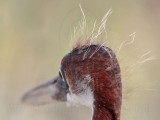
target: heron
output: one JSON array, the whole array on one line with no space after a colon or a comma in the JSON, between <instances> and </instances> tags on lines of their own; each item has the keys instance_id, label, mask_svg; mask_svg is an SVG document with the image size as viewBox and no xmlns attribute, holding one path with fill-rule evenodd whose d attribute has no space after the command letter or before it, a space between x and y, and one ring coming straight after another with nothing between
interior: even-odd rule
<instances>
[{"instance_id":1,"label":"heron","mask_svg":"<svg viewBox=\"0 0 160 120\"><path fill-rule=\"evenodd\" d=\"M121 75L120 66L115 54L111 48L98 44L85 44L79 44L67 54L63 58L60 65L59 70L59 74L55 78L32 89L23 96L22 101L31 104L44 104L58 102L64 102L68 103L68 102L76 104L81 104L92 108L92 115L91 120L120 120L121 107L122 101L122 90Z\"/></svg>"}]
</instances>

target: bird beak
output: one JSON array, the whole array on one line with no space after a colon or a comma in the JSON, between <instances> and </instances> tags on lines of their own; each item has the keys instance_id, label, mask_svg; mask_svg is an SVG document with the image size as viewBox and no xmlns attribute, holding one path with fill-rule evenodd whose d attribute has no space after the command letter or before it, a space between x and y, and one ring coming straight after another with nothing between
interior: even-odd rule
<instances>
[{"instance_id":1,"label":"bird beak","mask_svg":"<svg viewBox=\"0 0 160 120\"><path fill-rule=\"evenodd\" d=\"M67 83L62 80L60 76L57 76L57 77L50 81L40 85L29 91L23 96L22 101L24 103L26 103L34 105L45 104L59 101L64 102L62 101L67 101L67 96L66 98L68 91L68 87Z\"/></svg>"}]
</instances>

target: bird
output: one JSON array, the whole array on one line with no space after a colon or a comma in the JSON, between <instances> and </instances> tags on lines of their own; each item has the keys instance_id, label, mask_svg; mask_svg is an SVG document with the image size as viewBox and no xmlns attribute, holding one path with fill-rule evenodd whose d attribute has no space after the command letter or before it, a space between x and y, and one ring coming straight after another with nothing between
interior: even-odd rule
<instances>
[{"instance_id":1,"label":"bird","mask_svg":"<svg viewBox=\"0 0 160 120\"><path fill-rule=\"evenodd\" d=\"M50 103L59 102L63 102L75 104L79 104L91 107L92 109L92 115L91 120L120 120L121 109L122 99L122 92L121 71L119 62L114 51L110 47L104 46L105 42L101 43L98 39L102 34L102 33L106 33L105 25L109 15L111 14L111 9L105 14L100 23L99 26L96 26L96 20L93 25L93 28L89 34L85 37L85 31L90 31L87 30L86 19L84 12L80 4L79 6L82 13L83 17L81 21L80 28L76 27L76 30L74 30L74 37L80 34L77 39L76 42L71 51L64 56L61 61L58 74L55 78L32 89L24 94L22 98L22 102L34 105L46 104Z\"/></svg>"},{"instance_id":2,"label":"bird","mask_svg":"<svg viewBox=\"0 0 160 120\"><path fill-rule=\"evenodd\" d=\"M86 43L81 44L77 42L77 45L67 54L63 58L59 70L59 74L53 79L36 87L32 89L23 96L22 101L25 103L33 104L35 105L51 103L56 102L64 102L68 103L69 102L75 104L80 104L88 106L92 108L92 115L91 120L120 120L121 109L122 99L122 90L121 75L121 71L120 66L115 54L112 49L101 44L87 44L87 40Z\"/></svg>"}]
</instances>

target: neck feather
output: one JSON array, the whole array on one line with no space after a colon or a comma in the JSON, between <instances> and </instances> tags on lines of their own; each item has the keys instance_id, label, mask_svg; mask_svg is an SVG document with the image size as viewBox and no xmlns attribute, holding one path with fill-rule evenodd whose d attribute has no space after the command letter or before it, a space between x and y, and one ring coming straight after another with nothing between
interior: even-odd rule
<instances>
[{"instance_id":1,"label":"neck feather","mask_svg":"<svg viewBox=\"0 0 160 120\"><path fill-rule=\"evenodd\" d=\"M94 103L93 114L92 120L120 120L120 112L118 111L116 111L113 109L108 108L100 104L96 103Z\"/></svg>"}]
</instances>

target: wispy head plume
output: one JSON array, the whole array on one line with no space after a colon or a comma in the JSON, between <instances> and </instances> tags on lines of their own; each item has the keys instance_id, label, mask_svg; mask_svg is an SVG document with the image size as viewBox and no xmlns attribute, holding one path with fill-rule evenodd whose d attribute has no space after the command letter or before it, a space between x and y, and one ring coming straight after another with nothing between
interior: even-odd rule
<instances>
[{"instance_id":1,"label":"wispy head plume","mask_svg":"<svg viewBox=\"0 0 160 120\"><path fill-rule=\"evenodd\" d=\"M85 13L81 5L79 3L80 10L82 14L82 18L78 25L78 26L75 27L73 32L72 39L75 39L71 41L75 41L75 44L73 45L73 49L76 48L80 48L84 46L86 46L86 47L91 45L94 44L101 46L102 46L102 44L106 43L106 39L104 40L100 39L100 35L101 37L105 35L107 36L106 26L107 22L108 19L112 12L112 11L110 8L108 11L104 16L100 22L98 23L97 24L97 20L93 20L95 21L90 25L86 23L88 23L87 19L85 15Z\"/></svg>"}]
</instances>

